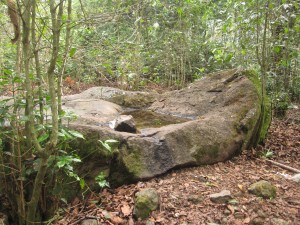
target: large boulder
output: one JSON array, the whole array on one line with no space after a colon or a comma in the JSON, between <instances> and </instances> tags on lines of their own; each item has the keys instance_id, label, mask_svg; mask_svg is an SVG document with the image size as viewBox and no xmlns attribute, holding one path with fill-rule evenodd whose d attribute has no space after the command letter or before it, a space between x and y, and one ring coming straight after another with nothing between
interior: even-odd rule
<instances>
[{"instance_id":1,"label":"large boulder","mask_svg":"<svg viewBox=\"0 0 300 225\"><path fill-rule=\"evenodd\" d=\"M259 81L255 73L251 71L235 70L228 70L211 74L195 82L183 89L162 94L139 92L128 92L112 88L96 87L77 95L64 97L64 103L66 108L73 111L79 115L78 121L70 122L70 126L82 132L89 139L76 141L73 146L84 159L83 166L78 170L83 174L91 178L101 170L109 171L110 178L115 182L119 182L149 178L162 174L173 168L210 164L226 160L246 149L253 147L265 136L269 123L267 108L262 104L268 102L262 99ZM135 120L138 131L137 133L119 132L109 127L110 122L117 118L121 114L132 115ZM115 139L120 142L113 156L106 154L97 140ZM90 113L86 108L92 107Z\"/></svg>"}]
</instances>

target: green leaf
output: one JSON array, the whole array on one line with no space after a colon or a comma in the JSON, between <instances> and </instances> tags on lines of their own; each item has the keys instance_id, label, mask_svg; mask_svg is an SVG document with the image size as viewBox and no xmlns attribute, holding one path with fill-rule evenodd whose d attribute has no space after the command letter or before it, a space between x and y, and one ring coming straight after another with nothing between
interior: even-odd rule
<instances>
[{"instance_id":1,"label":"green leaf","mask_svg":"<svg viewBox=\"0 0 300 225\"><path fill-rule=\"evenodd\" d=\"M65 129L61 129L62 134L63 134L66 139L72 139L72 135L67 131Z\"/></svg>"},{"instance_id":2,"label":"green leaf","mask_svg":"<svg viewBox=\"0 0 300 225\"><path fill-rule=\"evenodd\" d=\"M69 176L74 178L78 181L80 181L80 179L78 175L72 171L69 171L68 174Z\"/></svg>"},{"instance_id":3,"label":"green leaf","mask_svg":"<svg viewBox=\"0 0 300 225\"><path fill-rule=\"evenodd\" d=\"M144 73L148 73L149 71L149 67L143 67L142 72Z\"/></svg>"},{"instance_id":4,"label":"green leaf","mask_svg":"<svg viewBox=\"0 0 300 225\"><path fill-rule=\"evenodd\" d=\"M280 53L281 50L281 46L275 46L274 50L277 54Z\"/></svg>"},{"instance_id":5,"label":"green leaf","mask_svg":"<svg viewBox=\"0 0 300 225\"><path fill-rule=\"evenodd\" d=\"M49 138L49 134L47 133L44 134L39 137L38 138L38 142L40 143L48 139Z\"/></svg>"},{"instance_id":6,"label":"green leaf","mask_svg":"<svg viewBox=\"0 0 300 225\"><path fill-rule=\"evenodd\" d=\"M289 28L287 27L286 28L285 26L284 31L286 34L289 32Z\"/></svg>"},{"instance_id":7,"label":"green leaf","mask_svg":"<svg viewBox=\"0 0 300 225\"><path fill-rule=\"evenodd\" d=\"M20 76L15 76L12 81L14 83L19 83L23 82L22 78L18 77Z\"/></svg>"},{"instance_id":8,"label":"green leaf","mask_svg":"<svg viewBox=\"0 0 300 225\"><path fill-rule=\"evenodd\" d=\"M109 144L105 142L102 142L100 139L99 141L105 149L109 151L110 152L111 152L111 148Z\"/></svg>"},{"instance_id":9,"label":"green leaf","mask_svg":"<svg viewBox=\"0 0 300 225\"><path fill-rule=\"evenodd\" d=\"M113 139L109 139L104 142L106 143L118 143L120 141Z\"/></svg>"},{"instance_id":10,"label":"green leaf","mask_svg":"<svg viewBox=\"0 0 300 225\"><path fill-rule=\"evenodd\" d=\"M8 75L12 75L12 70L6 69L3 70L4 74Z\"/></svg>"},{"instance_id":11,"label":"green leaf","mask_svg":"<svg viewBox=\"0 0 300 225\"><path fill-rule=\"evenodd\" d=\"M59 199L66 204L68 204L67 200L64 198Z\"/></svg>"},{"instance_id":12,"label":"green leaf","mask_svg":"<svg viewBox=\"0 0 300 225\"><path fill-rule=\"evenodd\" d=\"M182 7L178 7L180 8L177 8L177 12L180 17L183 15L183 11Z\"/></svg>"},{"instance_id":13,"label":"green leaf","mask_svg":"<svg viewBox=\"0 0 300 225\"><path fill-rule=\"evenodd\" d=\"M58 136L61 137L65 137L65 134L61 133L63 132L58 132Z\"/></svg>"},{"instance_id":14,"label":"green leaf","mask_svg":"<svg viewBox=\"0 0 300 225\"><path fill-rule=\"evenodd\" d=\"M65 161L61 160L63 161L59 161L55 164L59 167L57 168L61 168L65 166L66 165L66 161Z\"/></svg>"},{"instance_id":15,"label":"green leaf","mask_svg":"<svg viewBox=\"0 0 300 225\"><path fill-rule=\"evenodd\" d=\"M83 134L80 133L80 132L73 130L69 130L68 132L72 135L77 138L85 139L83 135Z\"/></svg>"},{"instance_id":16,"label":"green leaf","mask_svg":"<svg viewBox=\"0 0 300 225\"><path fill-rule=\"evenodd\" d=\"M109 187L109 182L107 182L105 174L102 172L100 172L95 178L96 183L102 188L107 187Z\"/></svg>"},{"instance_id":17,"label":"green leaf","mask_svg":"<svg viewBox=\"0 0 300 225\"><path fill-rule=\"evenodd\" d=\"M80 179L80 183L79 181L80 187L82 190L85 186L85 182L81 177Z\"/></svg>"},{"instance_id":18,"label":"green leaf","mask_svg":"<svg viewBox=\"0 0 300 225\"><path fill-rule=\"evenodd\" d=\"M227 54L224 60L224 64L225 63L231 62L229 61L232 59L233 55L234 54L231 53Z\"/></svg>"},{"instance_id":19,"label":"green leaf","mask_svg":"<svg viewBox=\"0 0 300 225\"><path fill-rule=\"evenodd\" d=\"M77 50L77 49L73 47L74 48L71 48L69 52L69 56L72 57L74 56Z\"/></svg>"},{"instance_id":20,"label":"green leaf","mask_svg":"<svg viewBox=\"0 0 300 225\"><path fill-rule=\"evenodd\" d=\"M73 158L72 161L75 162L81 162L81 159L77 158Z\"/></svg>"}]
</instances>

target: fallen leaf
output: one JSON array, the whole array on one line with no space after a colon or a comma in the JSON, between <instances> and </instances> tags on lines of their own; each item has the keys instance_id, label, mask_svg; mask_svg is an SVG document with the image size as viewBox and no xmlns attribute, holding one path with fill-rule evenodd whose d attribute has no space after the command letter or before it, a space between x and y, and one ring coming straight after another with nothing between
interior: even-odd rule
<instances>
[{"instance_id":1,"label":"fallen leaf","mask_svg":"<svg viewBox=\"0 0 300 225\"><path fill-rule=\"evenodd\" d=\"M132 210L128 204L124 204L121 208L121 210L124 216L129 216L132 212Z\"/></svg>"},{"instance_id":2,"label":"fallen leaf","mask_svg":"<svg viewBox=\"0 0 300 225\"><path fill-rule=\"evenodd\" d=\"M227 208L231 211L232 215L235 211L235 207L231 206L232 205L227 205Z\"/></svg>"},{"instance_id":3,"label":"fallen leaf","mask_svg":"<svg viewBox=\"0 0 300 225\"><path fill-rule=\"evenodd\" d=\"M239 184L237 185L239 189L243 192L245 192L245 189L243 185Z\"/></svg>"},{"instance_id":4,"label":"fallen leaf","mask_svg":"<svg viewBox=\"0 0 300 225\"><path fill-rule=\"evenodd\" d=\"M134 225L134 221L132 217L130 217L128 221L128 225Z\"/></svg>"},{"instance_id":5,"label":"fallen leaf","mask_svg":"<svg viewBox=\"0 0 300 225\"><path fill-rule=\"evenodd\" d=\"M125 221L121 218L117 216L112 216L110 219L110 221L114 224L123 224L124 222Z\"/></svg>"},{"instance_id":6,"label":"fallen leaf","mask_svg":"<svg viewBox=\"0 0 300 225\"><path fill-rule=\"evenodd\" d=\"M243 223L247 224L250 223L251 220L250 217L248 217L244 219Z\"/></svg>"}]
</instances>

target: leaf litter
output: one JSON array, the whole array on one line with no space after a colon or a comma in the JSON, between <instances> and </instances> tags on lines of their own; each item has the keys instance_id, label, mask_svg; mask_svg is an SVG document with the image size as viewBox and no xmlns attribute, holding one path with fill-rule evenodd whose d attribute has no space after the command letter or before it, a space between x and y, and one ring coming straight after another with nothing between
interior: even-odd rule
<instances>
[{"instance_id":1,"label":"leaf litter","mask_svg":"<svg viewBox=\"0 0 300 225\"><path fill-rule=\"evenodd\" d=\"M300 118L300 110L293 110L288 113L287 119L282 120L274 119L271 124L267 138L264 144L248 151L228 161L206 166L187 168L172 171L162 176L134 184L121 186L113 190L105 189L100 193L92 193L83 200L75 199L72 204L68 205L61 219L57 221L55 225L80 224L85 220L90 219L98 220L98 224L108 225L115 224L140 225L145 224L170 225L174 224L183 225L191 224L195 225L220 224L240 225L247 224L275 224L282 220L291 225L300 224L300 184L286 178L280 174L295 175L289 171L263 160L267 152L271 152L272 160L300 170L300 123L295 123L293 118ZM134 211L134 193L144 188L155 188L160 195L160 208L152 213L147 220L136 220L133 215ZM277 197L273 199L263 199L248 193L247 188L253 183L261 180L267 180L277 187ZM230 190L233 199L225 204L218 204L211 202L208 195L220 192L223 190Z\"/></svg>"}]
</instances>

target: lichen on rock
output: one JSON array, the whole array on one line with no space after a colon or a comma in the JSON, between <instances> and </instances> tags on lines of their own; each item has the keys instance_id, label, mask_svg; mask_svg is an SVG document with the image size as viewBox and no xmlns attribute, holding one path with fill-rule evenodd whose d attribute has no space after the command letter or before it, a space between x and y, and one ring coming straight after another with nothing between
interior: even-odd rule
<instances>
[{"instance_id":1,"label":"lichen on rock","mask_svg":"<svg viewBox=\"0 0 300 225\"><path fill-rule=\"evenodd\" d=\"M159 196L156 190L152 188L148 188L140 191L135 194L135 200L134 214L136 218L139 218L144 219L148 217L152 211L156 210L158 208L159 204Z\"/></svg>"},{"instance_id":2,"label":"lichen on rock","mask_svg":"<svg viewBox=\"0 0 300 225\"><path fill-rule=\"evenodd\" d=\"M248 189L249 193L255 194L256 196L264 198L268 198L271 199L276 197L276 190L275 186L273 186L270 182L263 180L257 182L252 184Z\"/></svg>"}]
</instances>

